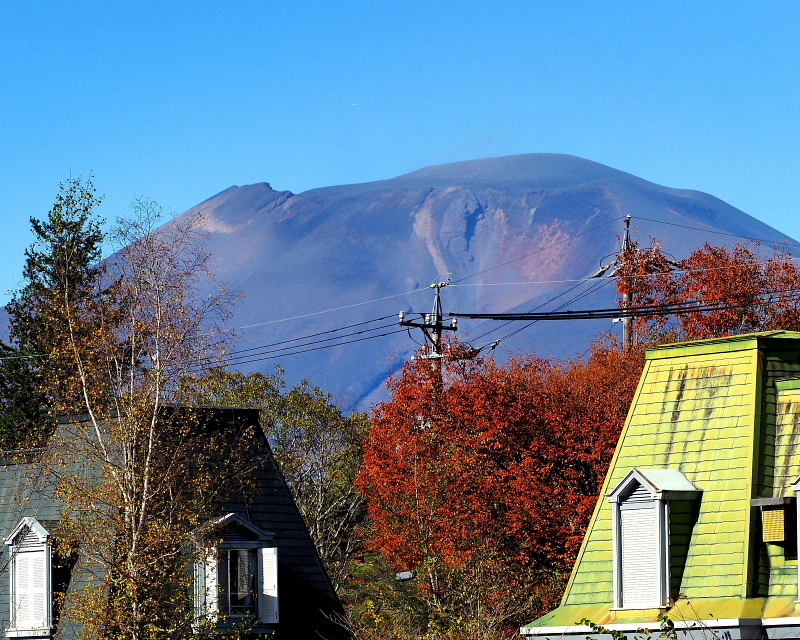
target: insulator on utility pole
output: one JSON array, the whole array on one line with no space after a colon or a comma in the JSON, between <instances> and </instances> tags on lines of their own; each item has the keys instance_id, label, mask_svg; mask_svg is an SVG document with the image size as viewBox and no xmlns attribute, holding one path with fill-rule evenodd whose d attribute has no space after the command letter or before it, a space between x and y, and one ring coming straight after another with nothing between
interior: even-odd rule
<instances>
[{"instance_id":1,"label":"insulator on utility pole","mask_svg":"<svg viewBox=\"0 0 800 640\"><path fill-rule=\"evenodd\" d=\"M416 356L420 359L431 359L433 368L437 371L441 372L442 346L443 331L457 331L457 322L454 317L449 325L444 323L441 299L441 289L447 286L448 282L433 283L429 287L435 290L435 295L432 312L428 314L422 314L422 321L406 320L404 311L399 313L399 322L401 326L421 328L426 340L431 346L431 353L424 355Z\"/></svg>"}]
</instances>

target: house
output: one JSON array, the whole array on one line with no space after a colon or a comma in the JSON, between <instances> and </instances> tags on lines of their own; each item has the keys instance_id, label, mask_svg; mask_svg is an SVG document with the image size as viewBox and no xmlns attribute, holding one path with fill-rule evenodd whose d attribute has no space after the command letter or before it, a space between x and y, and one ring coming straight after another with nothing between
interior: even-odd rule
<instances>
[{"instance_id":1,"label":"house","mask_svg":"<svg viewBox=\"0 0 800 640\"><path fill-rule=\"evenodd\" d=\"M348 638L340 623L342 608L303 521L260 428L258 410L230 408L191 409L205 433L223 433L246 425L256 430L252 467L248 467L247 491L214 503L216 513L194 532L198 540L212 535L216 549L194 564L191 593L185 595L208 630L232 628L237 621L246 621L252 634L274 634L275 640L306 638ZM79 570L80 560L65 558L57 552L63 509L50 485L37 481L42 450L14 452L0 459L0 533L4 542L0 576L0 632L7 638L76 638L80 627L58 610L64 596L92 580ZM68 432L74 421L61 425L53 439Z\"/></svg>"},{"instance_id":2,"label":"house","mask_svg":"<svg viewBox=\"0 0 800 640\"><path fill-rule=\"evenodd\" d=\"M560 607L520 629L523 636L561 638L601 637L582 619L632 637L642 628L659 632L659 615L668 617L691 638L800 638L800 579L798 563L798 499L800 478L800 332L775 331L663 346L647 352L646 365Z\"/></svg>"}]
</instances>

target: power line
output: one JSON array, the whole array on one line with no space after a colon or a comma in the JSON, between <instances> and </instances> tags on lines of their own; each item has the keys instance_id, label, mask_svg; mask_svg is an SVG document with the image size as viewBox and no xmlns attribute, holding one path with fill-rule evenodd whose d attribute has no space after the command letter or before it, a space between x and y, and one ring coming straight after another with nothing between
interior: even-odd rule
<instances>
[{"instance_id":1,"label":"power line","mask_svg":"<svg viewBox=\"0 0 800 640\"><path fill-rule=\"evenodd\" d=\"M697 301L689 301L677 303L668 303L631 307L578 310L574 311L555 311L539 313L499 313L495 314L473 313L449 313L454 317L465 317L473 319L487 319L513 321L533 321L590 319L626 317L653 317L669 315L681 315L689 313L712 312L745 308L753 305L751 301L737 304L725 303L716 303L704 304ZM769 296L784 293L800 293L798 289L776 292L769 292ZM766 299L759 303L766 304L772 300Z\"/></svg>"},{"instance_id":2,"label":"power line","mask_svg":"<svg viewBox=\"0 0 800 640\"><path fill-rule=\"evenodd\" d=\"M558 305L554 310L557 311L574 302L584 298L613 281L609 279L603 279L594 284L586 291L578 294ZM516 335L536 323L535 320L528 324L513 331L492 342L479 347L479 351L484 349L488 346L495 348L502 342ZM534 308L531 312L535 311L539 309L560 297L579 287L584 282L581 282ZM514 320L510 320L495 328L500 329L511 324ZM475 339L479 340L496 329L492 329Z\"/></svg>"},{"instance_id":3,"label":"power line","mask_svg":"<svg viewBox=\"0 0 800 640\"><path fill-rule=\"evenodd\" d=\"M238 353L243 353L246 351L255 351L263 349L268 350L257 353L251 353L248 355L242 355L228 359L227 354L223 356L206 358L202 360L210 360L217 359L224 360L229 364L242 364L242 358L247 358L294 349L296 348L319 344L363 334L395 326L393 322L392 324L382 325L381 326L326 338L292 346L279 347L275 349L266 349L269 345L254 348L250 350L243 350ZM284 343L279 342L274 345L284 344L291 341L285 341Z\"/></svg>"},{"instance_id":4,"label":"power line","mask_svg":"<svg viewBox=\"0 0 800 640\"><path fill-rule=\"evenodd\" d=\"M555 308L555 311L562 309L567 305L582 299L590 295L611 282L611 280L604 280L589 288L588 290L575 296L569 300L559 305ZM503 341L507 340L533 325L538 321L534 320L528 324L508 334L493 344L493 348Z\"/></svg>"},{"instance_id":5,"label":"power line","mask_svg":"<svg viewBox=\"0 0 800 640\"><path fill-rule=\"evenodd\" d=\"M686 225L647 218L637 215L635 220L643 220L660 224L683 228L721 235L740 238L757 242L762 242L770 244L780 244L788 246L800 247L800 244L789 242L756 238L741 235L732 233L702 228Z\"/></svg>"},{"instance_id":6,"label":"power line","mask_svg":"<svg viewBox=\"0 0 800 640\"><path fill-rule=\"evenodd\" d=\"M681 269L674 269L673 272L701 271L705 272L739 268L742 266L735 264L722 267L700 268L692 267ZM591 288L587 291L556 307L555 311L558 311L571 302L586 297L606 284L611 280L605 278L602 284ZM481 350L489 346L495 347L501 342L513 336L536 323L537 319L524 326L489 344L483 346L478 349ZM591 279L589 278L578 282L575 286L569 288L564 292L545 302L533 309L530 313L548 304L559 297L577 288L583 283ZM637 219L642 219L655 222L702 231L706 230L694 227L672 223L663 222L637 216ZM496 330L506 326L515 320L508 320L495 329L491 329L475 339L477 340ZM728 234L723 232L717 232L724 234L751 240L769 242L769 241L732 234ZM468 284L456 285L457 286L482 286L477 283L472 285ZM618 278L623 277L613 273L613 275L607 278ZM756 260L761 264L766 264L769 260ZM793 256L786 259L792 261L800 259ZM628 278L636 278L641 276L625 276ZM623 317L619 312L615 317ZM546 319L542 317L538 319ZM469 317L477 318L476 316Z\"/></svg>"},{"instance_id":7,"label":"power line","mask_svg":"<svg viewBox=\"0 0 800 640\"><path fill-rule=\"evenodd\" d=\"M578 283L562 292L534 307L531 312L535 311L558 299L560 297L574 290L589 281L587 280L580 280ZM500 329L510 323L506 323L506 324L495 327L475 338L476 341L495 331Z\"/></svg>"},{"instance_id":8,"label":"power line","mask_svg":"<svg viewBox=\"0 0 800 640\"><path fill-rule=\"evenodd\" d=\"M354 343L405 332L405 329L399 329L397 330L356 339L340 343L332 344L328 344L308 349L304 349L282 354L255 358L234 363L238 365L291 356L325 349L339 346L343 346Z\"/></svg>"},{"instance_id":9,"label":"power line","mask_svg":"<svg viewBox=\"0 0 800 640\"><path fill-rule=\"evenodd\" d=\"M423 289L416 289L375 299L323 310L280 319L273 320L221 330L222 331L233 331L241 329L247 329L277 323L295 320L313 316L370 304L381 301L412 294L422 291L427 291L427 288Z\"/></svg>"},{"instance_id":10,"label":"power line","mask_svg":"<svg viewBox=\"0 0 800 640\"><path fill-rule=\"evenodd\" d=\"M245 349L231 351L226 353L226 357L231 355L255 351L274 346L296 342L323 335L333 333L387 319L394 316L394 314L341 327L291 339L279 341ZM392 325L383 325L370 330L375 330L385 328ZM339 337L347 337L345 336L334 336L329 339ZM207 358L212 359L213 357Z\"/></svg>"}]
</instances>

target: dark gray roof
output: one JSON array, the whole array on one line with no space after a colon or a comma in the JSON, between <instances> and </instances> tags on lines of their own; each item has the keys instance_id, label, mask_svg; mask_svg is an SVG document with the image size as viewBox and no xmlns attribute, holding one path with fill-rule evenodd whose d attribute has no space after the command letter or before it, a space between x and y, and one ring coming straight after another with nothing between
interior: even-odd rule
<instances>
[{"instance_id":1,"label":"dark gray roof","mask_svg":"<svg viewBox=\"0 0 800 640\"><path fill-rule=\"evenodd\" d=\"M281 593L281 621L277 638L286 638L312 632L302 626L315 616L330 626L330 618L341 612L341 606L297 507L277 466L267 440L259 426L255 453L257 462L250 493L217 505L217 515L236 513L266 532L275 534L269 544L279 548L279 580L285 583ZM44 478L39 463L44 449L0 452L0 534L5 539L24 516L34 517L56 537L62 509L54 497L54 487ZM216 429L235 422L259 425L258 410L231 408L203 408L203 428ZM0 574L0 629L8 626L8 578ZM63 420L52 441L56 442L67 434L72 423ZM326 632L328 637L342 636L341 629L330 628ZM6 566L9 553L4 549L2 567ZM172 407L167 412L184 410Z\"/></svg>"}]
</instances>

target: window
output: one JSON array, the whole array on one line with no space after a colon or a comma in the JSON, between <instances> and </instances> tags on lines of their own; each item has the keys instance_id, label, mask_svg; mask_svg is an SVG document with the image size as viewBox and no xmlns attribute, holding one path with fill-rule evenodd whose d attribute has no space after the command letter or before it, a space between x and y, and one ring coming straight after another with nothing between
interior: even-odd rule
<instances>
[{"instance_id":1,"label":"window","mask_svg":"<svg viewBox=\"0 0 800 640\"><path fill-rule=\"evenodd\" d=\"M49 533L35 518L25 517L4 541L10 552L10 628L6 633L7 637L32 636L37 637L50 636L52 615L51 580L51 549L48 543Z\"/></svg>"},{"instance_id":2,"label":"window","mask_svg":"<svg viewBox=\"0 0 800 640\"><path fill-rule=\"evenodd\" d=\"M256 549L221 549L220 573L222 578L221 591L223 595L222 609L230 615L256 615L257 563Z\"/></svg>"},{"instance_id":3,"label":"window","mask_svg":"<svg viewBox=\"0 0 800 640\"><path fill-rule=\"evenodd\" d=\"M794 534L794 544L798 557L800 557L800 548L797 547L800 545L800 477L789 487L795 492L795 504L794 525L795 529ZM798 562L798 598L795 602L800 602L800 562Z\"/></svg>"},{"instance_id":4,"label":"window","mask_svg":"<svg viewBox=\"0 0 800 640\"><path fill-rule=\"evenodd\" d=\"M648 470L632 469L608 497L613 509L614 581L615 608L626 609L647 609L664 607L669 600L671 576L670 567L680 568L680 563L670 559L670 549L679 549L681 540L671 541L670 536L670 501L681 500L692 500L700 496L700 492L677 470Z\"/></svg>"},{"instance_id":5,"label":"window","mask_svg":"<svg viewBox=\"0 0 800 640\"><path fill-rule=\"evenodd\" d=\"M222 539L219 548L208 550L205 559L197 563L195 570L195 603L198 614L213 622L233 623L242 618L256 618L260 624L274 624L278 622L278 561L277 548L267 546L272 535L259 529L236 514L230 514L210 524L214 533Z\"/></svg>"}]
</instances>

